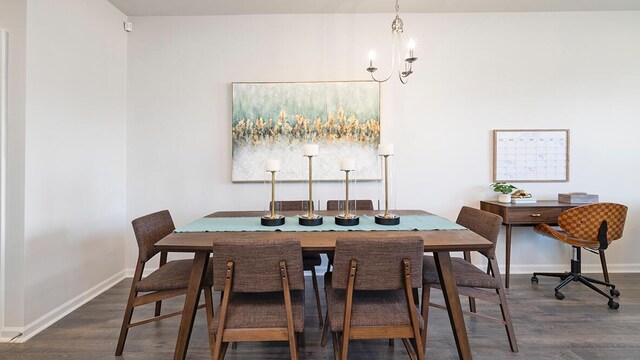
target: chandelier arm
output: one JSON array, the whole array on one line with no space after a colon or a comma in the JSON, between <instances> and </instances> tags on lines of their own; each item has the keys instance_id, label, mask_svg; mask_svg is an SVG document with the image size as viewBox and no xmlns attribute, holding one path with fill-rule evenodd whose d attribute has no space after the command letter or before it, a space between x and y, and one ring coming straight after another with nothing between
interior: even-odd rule
<instances>
[{"instance_id":1,"label":"chandelier arm","mask_svg":"<svg viewBox=\"0 0 640 360\"><path fill-rule=\"evenodd\" d=\"M402 74L399 69L398 75L399 79L402 84L406 84L408 83L408 79L405 75L404 78Z\"/></svg>"}]
</instances>

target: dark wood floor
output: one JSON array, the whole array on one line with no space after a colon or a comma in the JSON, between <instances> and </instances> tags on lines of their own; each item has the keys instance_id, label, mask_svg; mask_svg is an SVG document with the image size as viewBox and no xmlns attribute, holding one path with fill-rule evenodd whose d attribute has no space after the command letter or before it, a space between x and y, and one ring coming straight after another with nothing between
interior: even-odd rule
<instances>
[{"instance_id":1,"label":"dark wood floor","mask_svg":"<svg viewBox=\"0 0 640 360\"><path fill-rule=\"evenodd\" d=\"M550 278L540 278L540 285L531 285L528 276L518 275L512 276L512 288L507 291L520 351L516 354L510 352L506 336L501 326L469 319L467 325L475 359L640 359L640 274L613 274L612 279L621 291L620 310L611 310L607 307L605 299L577 283L572 283L564 291L566 297L564 301L555 300L552 288L558 283ZM66 317L24 344L0 344L0 359L112 359L130 282L128 278ZM174 347L179 319L175 317L161 322L135 328L130 331L123 359L171 359ZM429 359L457 359L455 347L445 311L431 308L427 354ZM307 278L306 337L307 346L301 350L301 359L332 359L331 343L325 349L319 346L320 333L309 280ZM387 341L357 341L351 346L350 359L408 359L401 342L397 342L395 347L389 347ZM244 343L236 350L228 350L227 359L288 359L288 348L285 343ZM210 359L204 311L200 310L197 318L189 350L189 359ZM497 307L479 302L478 311L498 316ZM182 299L166 302L163 310L172 311L180 308ZM145 315L153 314L153 305L136 311ZM431 297L441 301L440 294Z\"/></svg>"}]
</instances>

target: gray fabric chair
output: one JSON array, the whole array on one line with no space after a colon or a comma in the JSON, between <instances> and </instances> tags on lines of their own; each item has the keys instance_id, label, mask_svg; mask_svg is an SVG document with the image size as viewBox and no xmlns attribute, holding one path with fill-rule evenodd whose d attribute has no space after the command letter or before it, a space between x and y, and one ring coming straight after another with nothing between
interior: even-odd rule
<instances>
[{"instance_id":1,"label":"gray fabric chair","mask_svg":"<svg viewBox=\"0 0 640 360\"><path fill-rule=\"evenodd\" d=\"M424 241L419 237L400 237L394 238L360 239L338 239L335 246L334 271L325 275L325 290L327 302L327 315L321 341L322 346L326 345L328 331L331 331L335 359L347 359L350 340L363 339L378 339L401 338L410 357L424 359L424 352L419 330L424 324L414 302L412 289L421 287Z\"/></svg>"},{"instance_id":2,"label":"gray fabric chair","mask_svg":"<svg viewBox=\"0 0 640 360\"><path fill-rule=\"evenodd\" d=\"M373 204L372 200L349 200L349 205L350 209L359 210L374 210ZM338 211L336 210L341 210L345 208L345 200L328 200L326 206L327 204L327 210Z\"/></svg>"},{"instance_id":3,"label":"gray fabric chair","mask_svg":"<svg viewBox=\"0 0 640 360\"><path fill-rule=\"evenodd\" d=\"M464 252L464 259L458 258L452 258L453 271L460 296L469 296L470 312L465 312L465 314L484 320L488 320L504 325L512 351L517 352L518 348L504 289L495 255L495 248L502 220L500 216L484 211L464 206L461 210L456 222L492 242L493 246L489 249L480 253L488 259L488 268L486 272L472 265L470 252ZM426 345L428 315L430 306L446 309L446 306L430 303L430 288L440 288L440 282L433 256L424 256L423 273L422 315L425 322L422 334L423 343ZM477 314L476 309L475 298L498 304L501 310L502 318L500 319Z\"/></svg>"},{"instance_id":4,"label":"gray fabric chair","mask_svg":"<svg viewBox=\"0 0 640 360\"><path fill-rule=\"evenodd\" d=\"M319 287L317 281L317 275L315 267L321 265L322 262L320 253L314 252L304 252L303 257L304 271L311 271L312 275L312 281L315 297L319 323L319 327L323 327L323 318L321 302L320 303ZM291 200L287 201L275 201L275 207L281 211L305 211L308 207L308 201L304 200ZM315 209L315 208L312 202L312 208ZM268 205L271 206L271 201Z\"/></svg>"},{"instance_id":5,"label":"gray fabric chair","mask_svg":"<svg viewBox=\"0 0 640 360\"><path fill-rule=\"evenodd\" d=\"M226 274L214 277L214 290L222 292L222 301L216 312L210 332L215 339L213 360L224 359L229 342L256 341L289 341L291 359L298 360L299 352L296 338L304 331L304 279L301 246L299 241L291 239L273 240L239 240L230 239L215 242L213 246L213 265L215 274Z\"/></svg>"},{"instance_id":6,"label":"gray fabric chair","mask_svg":"<svg viewBox=\"0 0 640 360\"><path fill-rule=\"evenodd\" d=\"M192 260L179 260L167 262L167 252L161 252L158 269L143 279L142 276L146 263L159 253L154 246L156 242L173 232L175 228L169 211L165 210L134 219L132 224L139 250L139 254L120 333L115 355L120 356L123 351L129 329L136 326L182 314L182 311L161 315L161 302L165 299L185 294L188 287L192 264ZM209 263L209 270L202 290L205 296L205 304L199 307L205 307L207 312L207 322L211 325L213 316L213 305L211 289L213 284L213 275L211 263ZM131 323L134 308L142 305L149 304L155 302L155 316L149 319ZM213 342L210 342L210 348L213 353Z\"/></svg>"},{"instance_id":7,"label":"gray fabric chair","mask_svg":"<svg viewBox=\"0 0 640 360\"><path fill-rule=\"evenodd\" d=\"M350 209L361 210L374 210L373 204L373 200L366 200L349 200ZM341 210L345 208L345 200L328 200L326 204L327 210L332 211L337 211ZM330 271L331 267L333 263L333 253L327 253L328 261L327 268L326 272Z\"/></svg>"}]
</instances>

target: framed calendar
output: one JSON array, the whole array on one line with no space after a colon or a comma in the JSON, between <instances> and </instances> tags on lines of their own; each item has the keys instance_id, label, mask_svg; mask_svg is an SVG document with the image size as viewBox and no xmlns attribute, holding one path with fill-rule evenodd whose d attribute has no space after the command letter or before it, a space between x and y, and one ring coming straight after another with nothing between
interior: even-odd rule
<instances>
[{"instance_id":1,"label":"framed calendar","mask_svg":"<svg viewBox=\"0 0 640 360\"><path fill-rule=\"evenodd\" d=\"M569 182L569 145L570 141L568 129L554 129L536 130L493 130L493 139L494 152L493 161L493 181L498 182Z\"/></svg>"}]
</instances>

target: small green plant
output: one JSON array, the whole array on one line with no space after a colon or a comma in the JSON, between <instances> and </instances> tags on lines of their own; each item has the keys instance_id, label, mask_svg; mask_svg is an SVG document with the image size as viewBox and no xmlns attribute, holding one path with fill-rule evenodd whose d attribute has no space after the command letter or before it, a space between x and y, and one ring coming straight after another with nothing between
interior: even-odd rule
<instances>
[{"instance_id":1,"label":"small green plant","mask_svg":"<svg viewBox=\"0 0 640 360\"><path fill-rule=\"evenodd\" d=\"M496 182L489 185L493 188L494 192L496 192L504 194L510 194L514 191L519 189L517 187L510 184L508 184L504 182Z\"/></svg>"}]
</instances>

